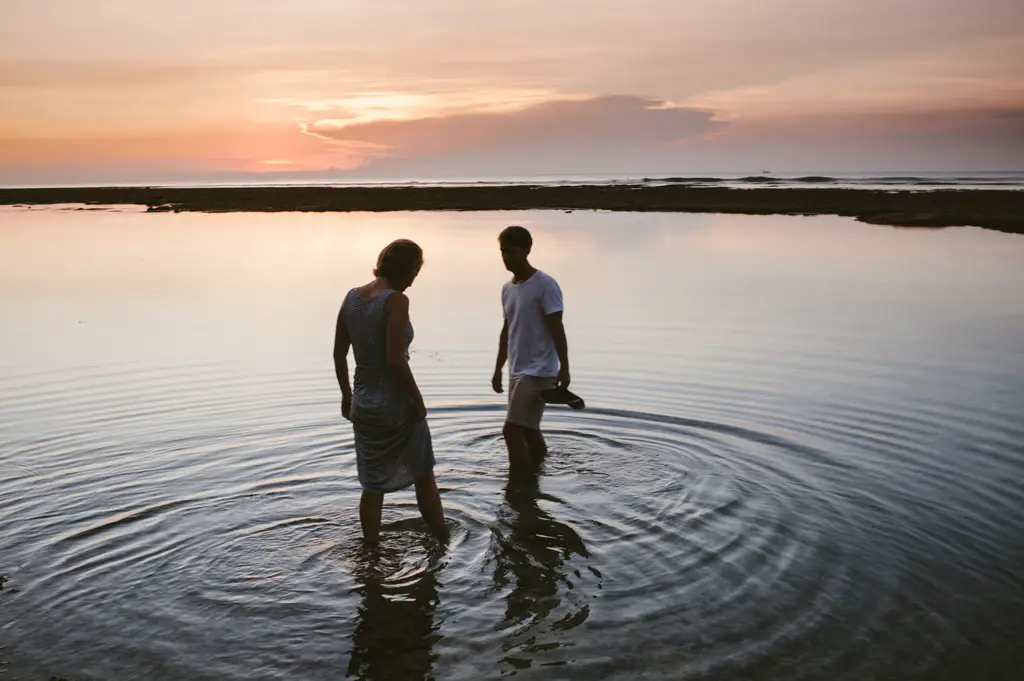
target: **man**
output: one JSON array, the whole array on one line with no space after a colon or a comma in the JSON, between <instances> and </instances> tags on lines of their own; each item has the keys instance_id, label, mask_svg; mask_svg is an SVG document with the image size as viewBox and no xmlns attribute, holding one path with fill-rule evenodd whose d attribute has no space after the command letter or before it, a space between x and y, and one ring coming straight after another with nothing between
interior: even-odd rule
<instances>
[{"instance_id":1,"label":"man","mask_svg":"<svg viewBox=\"0 0 1024 681\"><path fill-rule=\"evenodd\" d=\"M501 288L504 323L499 340L499 348L492 386L495 392L502 393L502 368L508 359L510 377L507 415L503 430L512 472L531 470L546 455L546 444L539 428L545 405L541 392L554 387L568 387L570 380L567 340L562 320L563 302L560 287L551 276L533 267L528 259L532 246L532 238L528 230L520 226L509 226L501 232L498 239L504 264L514 277Z\"/></svg>"}]
</instances>

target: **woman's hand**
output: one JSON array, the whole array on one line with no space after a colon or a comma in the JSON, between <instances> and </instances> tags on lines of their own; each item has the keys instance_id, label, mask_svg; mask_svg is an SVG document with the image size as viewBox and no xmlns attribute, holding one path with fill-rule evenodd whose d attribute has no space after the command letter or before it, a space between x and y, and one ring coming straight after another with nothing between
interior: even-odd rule
<instances>
[{"instance_id":1,"label":"woman's hand","mask_svg":"<svg viewBox=\"0 0 1024 681\"><path fill-rule=\"evenodd\" d=\"M343 417L347 420L351 420L351 415L352 399L350 395L342 397L341 409L341 413Z\"/></svg>"},{"instance_id":2,"label":"woman's hand","mask_svg":"<svg viewBox=\"0 0 1024 681\"><path fill-rule=\"evenodd\" d=\"M419 400L415 400L413 406L414 414L417 421L422 421L426 419L427 411L425 405L421 399Z\"/></svg>"}]
</instances>

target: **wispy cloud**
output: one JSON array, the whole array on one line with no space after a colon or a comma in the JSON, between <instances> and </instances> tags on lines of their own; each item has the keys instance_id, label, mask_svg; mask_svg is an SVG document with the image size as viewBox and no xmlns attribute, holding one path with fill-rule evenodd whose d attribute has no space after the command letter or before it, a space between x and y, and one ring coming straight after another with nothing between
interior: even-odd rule
<instances>
[{"instance_id":1,"label":"wispy cloud","mask_svg":"<svg viewBox=\"0 0 1024 681\"><path fill-rule=\"evenodd\" d=\"M607 96L582 100L552 101L512 111L435 116L402 121L387 120L364 123L320 121L309 124L306 131L324 138L348 142L384 145L392 149L391 156L403 158L448 156L468 163L473 157L482 160L493 157L515 158L517 167L531 166L537 169L548 166L558 157L567 160L560 165L586 166L596 156L618 156L626 166L637 161L640 155L678 153L672 143L709 132L723 125L709 111L673 106L662 100L630 96Z\"/></svg>"}]
</instances>

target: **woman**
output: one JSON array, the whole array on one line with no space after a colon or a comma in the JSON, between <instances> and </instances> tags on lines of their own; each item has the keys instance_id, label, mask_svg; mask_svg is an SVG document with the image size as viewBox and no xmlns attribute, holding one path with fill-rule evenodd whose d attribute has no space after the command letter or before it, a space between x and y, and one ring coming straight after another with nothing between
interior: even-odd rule
<instances>
[{"instance_id":1,"label":"woman","mask_svg":"<svg viewBox=\"0 0 1024 681\"><path fill-rule=\"evenodd\" d=\"M412 285L423 264L422 249L412 241L401 239L390 243L379 255L373 281L348 292L338 316L334 350L335 368L342 394L342 415L353 423L358 476L363 491L360 503L360 518L365 541L376 542L380 529L383 495L415 484L418 507L430 530L442 540L447 537L444 515L433 472L435 462L424 402L408 364L408 348L413 338L413 328L409 320L409 301L403 292ZM355 358L354 386L350 386L347 359L350 345Z\"/></svg>"}]
</instances>

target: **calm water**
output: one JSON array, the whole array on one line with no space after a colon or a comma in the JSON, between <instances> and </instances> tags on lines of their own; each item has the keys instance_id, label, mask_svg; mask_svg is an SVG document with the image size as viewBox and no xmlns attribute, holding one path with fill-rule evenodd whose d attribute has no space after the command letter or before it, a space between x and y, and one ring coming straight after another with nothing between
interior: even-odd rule
<instances>
[{"instance_id":1,"label":"calm water","mask_svg":"<svg viewBox=\"0 0 1024 681\"><path fill-rule=\"evenodd\" d=\"M1024 651L1024 237L970 229L898 230L827 218L582 213L221 215L7 209L0 214L0 571L10 579L0 592L0 676L22 679L166 679L489 678L510 674L532 679L1009 679L1020 673ZM399 235L422 243L428 262L410 294L416 334L412 364L427 399L443 497L455 537L446 552L426 538L411 491L388 496L381 556L360 552L351 429L341 418L331 358L335 314L346 289L367 280L378 249ZM552 455L537 483L507 488L501 399L488 389L500 320L498 230L510 223L526 224L535 234L534 263L558 277L564 290L575 388L589 403L584 413L553 407L545 418Z\"/></svg>"}]
</instances>

